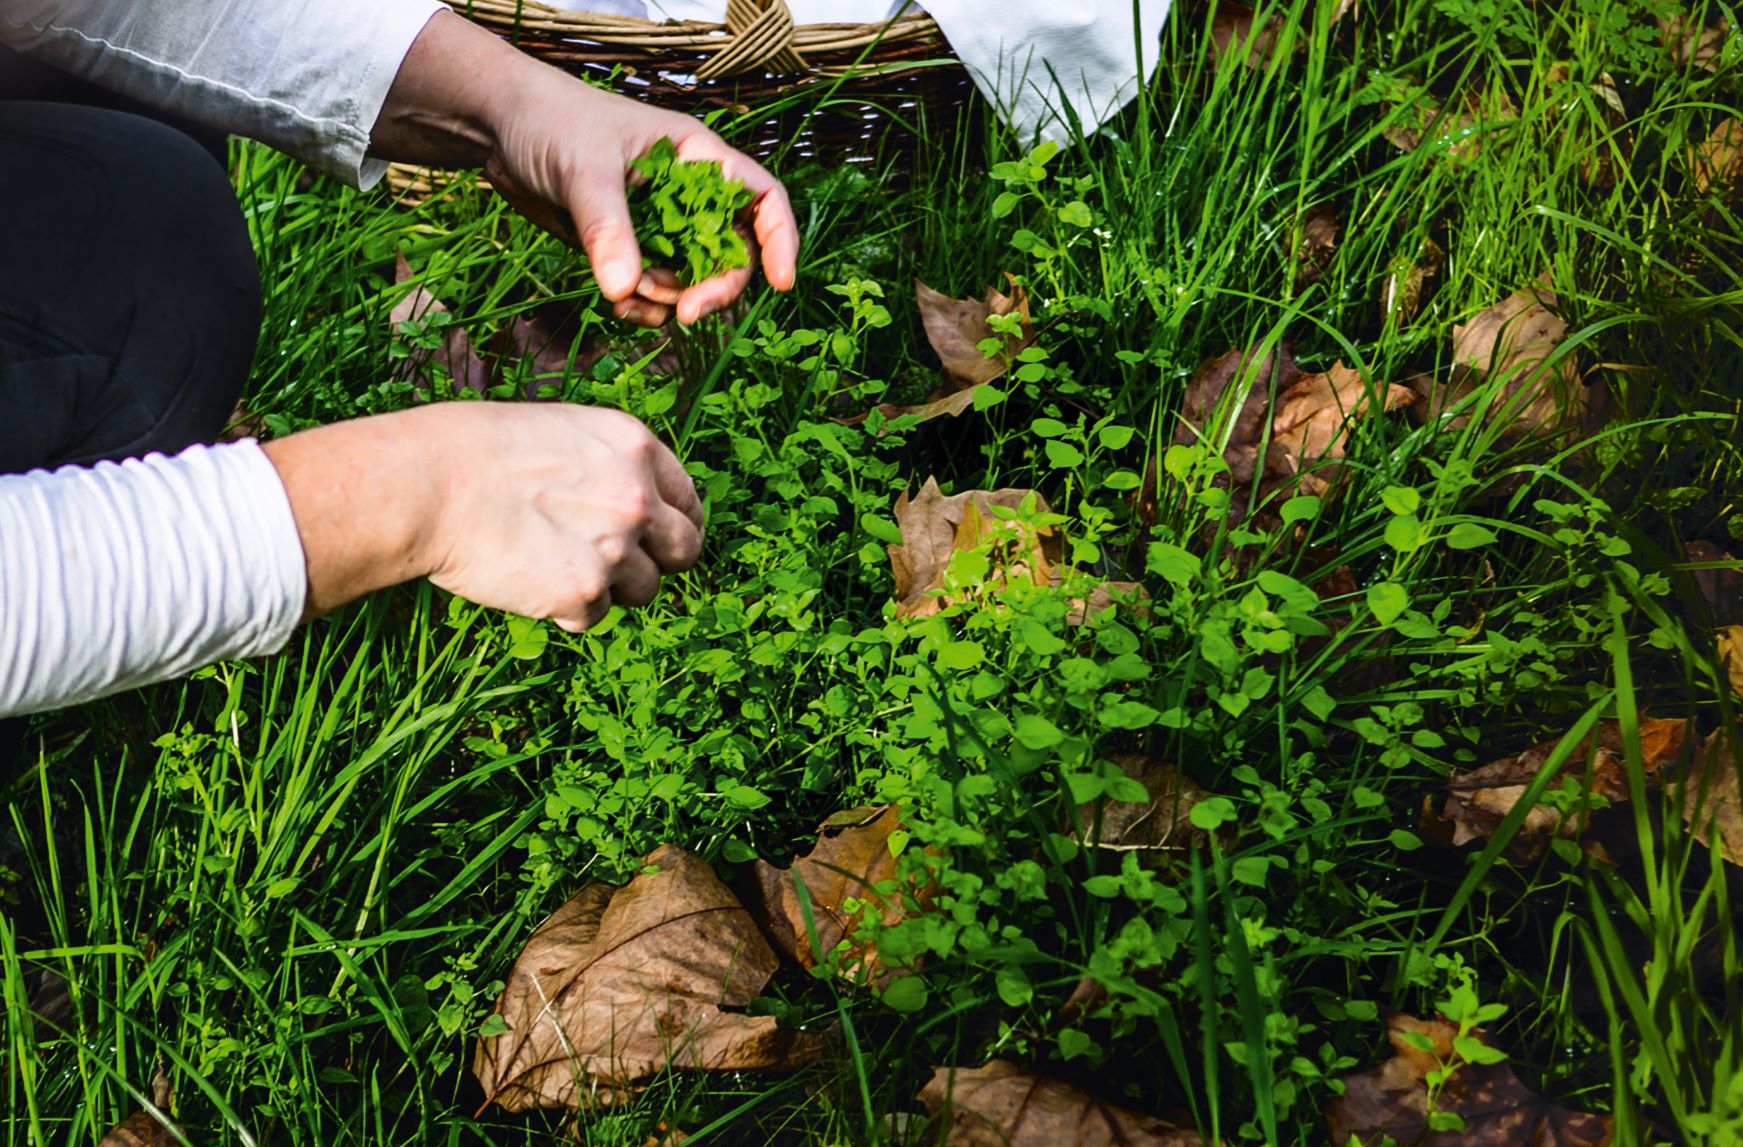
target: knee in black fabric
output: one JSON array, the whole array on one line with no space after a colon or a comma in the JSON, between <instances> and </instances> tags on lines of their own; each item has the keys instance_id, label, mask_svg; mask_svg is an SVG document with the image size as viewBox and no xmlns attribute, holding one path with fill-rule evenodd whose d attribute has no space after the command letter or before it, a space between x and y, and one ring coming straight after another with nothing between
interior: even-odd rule
<instances>
[{"instance_id":1,"label":"knee in black fabric","mask_svg":"<svg viewBox=\"0 0 1743 1147\"><path fill-rule=\"evenodd\" d=\"M199 144L173 128L126 113L55 104L0 102L0 215L16 225L0 248L0 471L176 450L219 433L232 410L251 364L258 332L261 290L245 223L224 173Z\"/></svg>"}]
</instances>

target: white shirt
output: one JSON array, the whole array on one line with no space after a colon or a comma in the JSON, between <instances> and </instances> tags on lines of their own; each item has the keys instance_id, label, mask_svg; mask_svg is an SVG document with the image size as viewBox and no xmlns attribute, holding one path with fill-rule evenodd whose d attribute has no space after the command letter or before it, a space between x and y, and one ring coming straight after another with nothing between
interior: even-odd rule
<instances>
[{"instance_id":1,"label":"white shirt","mask_svg":"<svg viewBox=\"0 0 1743 1147\"><path fill-rule=\"evenodd\" d=\"M282 482L263 451L250 441L124 462L0 476L0 717L49 709L181 675L215 661L280 651L303 613L307 587L303 548ZM370 133L410 45L440 4L425 0L0 0L0 40L75 74L190 119L264 141L359 186L377 181L385 166L365 156Z\"/></svg>"}]
</instances>

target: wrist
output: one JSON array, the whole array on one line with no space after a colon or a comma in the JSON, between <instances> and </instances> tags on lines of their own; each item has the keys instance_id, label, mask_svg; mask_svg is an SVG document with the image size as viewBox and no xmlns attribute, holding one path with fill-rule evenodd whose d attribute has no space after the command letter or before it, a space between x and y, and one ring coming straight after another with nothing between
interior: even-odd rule
<instances>
[{"instance_id":1,"label":"wrist","mask_svg":"<svg viewBox=\"0 0 1743 1147\"><path fill-rule=\"evenodd\" d=\"M449 454L446 412L436 407L340 422L263 444L284 486L303 546L309 584L304 617L314 617L374 590L429 574L438 559L441 510L449 478L442 459Z\"/></svg>"}]
</instances>

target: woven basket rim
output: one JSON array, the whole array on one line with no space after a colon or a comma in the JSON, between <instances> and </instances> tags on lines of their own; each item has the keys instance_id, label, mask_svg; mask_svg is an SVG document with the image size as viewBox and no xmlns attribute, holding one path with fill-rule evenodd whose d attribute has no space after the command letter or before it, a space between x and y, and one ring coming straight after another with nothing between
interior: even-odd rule
<instances>
[{"instance_id":1,"label":"woven basket rim","mask_svg":"<svg viewBox=\"0 0 1743 1147\"><path fill-rule=\"evenodd\" d=\"M658 21L635 17L556 8L536 0L443 0L449 7L469 18L524 31L629 48L684 49L706 53L727 50L736 39L726 23L694 21ZM942 38L942 31L931 16L922 12L902 15L872 23L818 23L794 25L792 46L800 51L826 54L864 47L876 42L895 43L920 38Z\"/></svg>"}]
</instances>

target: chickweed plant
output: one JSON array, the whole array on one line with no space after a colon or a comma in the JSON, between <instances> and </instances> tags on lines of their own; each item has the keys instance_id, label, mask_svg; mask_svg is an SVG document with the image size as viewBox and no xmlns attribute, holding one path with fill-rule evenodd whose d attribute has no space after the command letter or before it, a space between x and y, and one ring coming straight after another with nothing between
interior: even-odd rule
<instances>
[{"instance_id":1,"label":"chickweed plant","mask_svg":"<svg viewBox=\"0 0 1743 1147\"><path fill-rule=\"evenodd\" d=\"M1740 103L1735 34L1701 57L1661 29L1737 24L1726 6L1392 0L1333 21L1334 4L1271 3L1220 53L1209 34L1218 4L1172 13L1152 84L1096 137L1032 149L982 120L891 129L863 164L783 163L805 235L799 290L780 298L754 284L739 309L679 333L635 334L604 319L582 260L470 186L418 205L335 187L258 148L238 146L234 164L269 293L249 405L269 434L446 396L394 381L394 255L402 252L480 346L537 306L573 304L573 350L553 396L628 409L678 448L707 503L707 554L652 605L575 635L404 586L305 627L285 653L37 721L29 767L9 780L0 948L6 1143L93 1144L165 1075L189 1143L638 1145L680 1127L692 1143L939 1143L914 1097L936 1067L1005 1058L1229 1143L1319 1143L1344 1078L1385 1058L1385 1014L1446 1015L1462 1038L1430 1084L1428 1116L1452 1133L1458 1116L1435 1106L1458 1075L1502 1058L1535 1093L1613 1119L1616 1144L1728 1144L1743 1133L1743 977L1733 911L1739 859L1683 822L1679 793L1640 791L1612 809L1634 846L1604 862L1569 841L1524 864L1506 853L1532 802L1566 800L1546 771L1490 839L1453 849L1424 840L1418 815L1451 776L1559 736L1563 760L1598 722L1689 716L1704 734L1739 717L1712 635L1730 603L1703 597L1688 546L1743 547L1743 226L1700 148ZM467 1068L510 963L536 924L585 880L625 881L657 844L680 844L736 880L757 857L785 864L833 811L886 801L903 806L900 866L931 899L875 936L882 958L918 969L885 985L785 968L751 1009L830 1036L827 1059L790 1075L668 1073L605 1112L507 1115L489 1106ZM904 544L892 507L933 475L949 490L1033 488L1013 521L1056 542L1056 583L1002 577L989 544L953 556L933 616L896 615L887 547ZM1339 453L1284 481L1230 462L1246 402L1276 403L1280 370L1246 368L1191 430L1181 412L1199 364L1233 349L1288 347L1303 371L1354 370L1369 401L1340 423ZM1026 294L1037 338L964 414L922 422L899 411L939 386L909 285L974 297L1008 273ZM742 192L661 152L648 161L643 247L695 279L744 260L732 223ZM1533 408L1529 388L1456 359L1454 331L1521 290L1551 291L1566 331L1526 371L1578 385ZM1177 844L1108 848L1093 829L1155 798L1120 761L1163 761L1195 786ZM1316 208L1339 221L1331 257L1307 275L1300 255ZM1416 378L1469 384L1388 412L1379 397ZM751 136L756 114L717 123Z\"/></svg>"}]
</instances>

